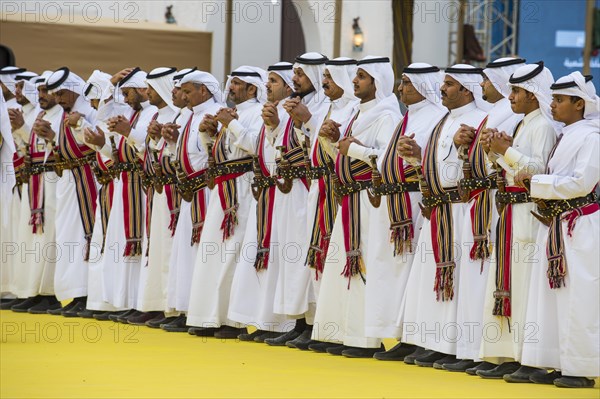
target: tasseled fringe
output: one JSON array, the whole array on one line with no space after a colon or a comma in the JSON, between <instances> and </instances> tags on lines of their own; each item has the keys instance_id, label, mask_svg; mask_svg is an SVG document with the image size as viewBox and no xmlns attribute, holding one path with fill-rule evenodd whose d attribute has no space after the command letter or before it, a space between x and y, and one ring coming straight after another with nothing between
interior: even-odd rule
<instances>
[{"instance_id":1,"label":"tasseled fringe","mask_svg":"<svg viewBox=\"0 0 600 399\"><path fill-rule=\"evenodd\" d=\"M401 255L407 252L410 253L413 251L412 240L414 237L414 227L411 219L392 224L390 228L391 232L390 242L394 242L394 256Z\"/></svg>"},{"instance_id":2,"label":"tasseled fringe","mask_svg":"<svg viewBox=\"0 0 600 399\"><path fill-rule=\"evenodd\" d=\"M254 265L255 270L258 272L262 270L266 270L268 268L269 256L270 251L269 248L259 248L257 252L257 254Z\"/></svg>"},{"instance_id":3,"label":"tasseled fringe","mask_svg":"<svg viewBox=\"0 0 600 399\"><path fill-rule=\"evenodd\" d=\"M138 256L142 255L142 244L141 239L128 239L126 242L125 249L123 255L124 257L133 256Z\"/></svg>"},{"instance_id":4,"label":"tasseled fringe","mask_svg":"<svg viewBox=\"0 0 600 399\"><path fill-rule=\"evenodd\" d=\"M470 259L473 260L481 259L481 264L480 275L483 271L484 260L490 258L491 252L491 246L489 240L487 236L478 236L474 238L474 243L470 251Z\"/></svg>"},{"instance_id":5,"label":"tasseled fringe","mask_svg":"<svg viewBox=\"0 0 600 399\"><path fill-rule=\"evenodd\" d=\"M173 237L175 233L177 224L178 223L179 213L179 208L176 208L170 212L170 222L168 227L171 232L171 237Z\"/></svg>"},{"instance_id":6,"label":"tasseled fringe","mask_svg":"<svg viewBox=\"0 0 600 399\"><path fill-rule=\"evenodd\" d=\"M89 261L91 244L92 234L89 234L85 236L85 238L86 242L84 248L84 261Z\"/></svg>"},{"instance_id":7,"label":"tasseled fringe","mask_svg":"<svg viewBox=\"0 0 600 399\"><path fill-rule=\"evenodd\" d=\"M494 305L492 314L496 316L500 316L509 317L511 316L511 302L510 293L502 291L496 290L494 293Z\"/></svg>"},{"instance_id":8,"label":"tasseled fringe","mask_svg":"<svg viewBox=\"0 0 600 399\"><path fill-rule=\"evenodd\" d=\"M32 230L33 234L43 234L44 232L43 228L44 222L44 210L42 209L36 209L31 212L31 217L29 223L32 227Z\"/></svg>"},{"instance_id":9,"label":"tasseled fringe","mask_svg":"<svg viewBox=\"0 0 600 399\"><path fill-rule=\"evenodd\" d=\"M348 278L348 290L350 287L350 283L353 277L359 275L363 282L366 283L364 264L360 250L353 251L348 251L346 254L346 264L342 274L344 277Z\"/></svg>"},{"instance_id":10,"label":"tasseled fringe","mask_svg":"<svg viewBox=\"0 0 600 399\"><path fill-rule=\"evenodd\" d=\"M329 248L330 236L321 236L319 246L312 246L310 247L307 255L307 259L305 264L314 269L315 269L315 280L318 281L324 270L324 266L326 261L328 248Z\"/></svg>"},{"instance_id":11,"label":"tasseled fringe","mask_svg":"<svg viewBox=\"0 0 600 399\"><path fill-rule=\"evenodd\" d=\"M238 223L237 212L238 206L237 204L224 211L224 217L221 225L221 229L223 232L223 243L234 234L234 228Z\"/></svg>"},{"instance_id":12,"label":"tasseled fringe","mask_svg":"<svg viewBox=\"0 0 600 399\"><path fill-rule=\"evenodd\" d=\"M436 271L434 290L436 293L436 301L452 301L454 294L453 283L454 279L455 261L451 261L449 262L441 263L437 264Z\"/></svg>"},{"instance_id":13,"label":"tasseled fringe","mask_svg":"<svg viewBox=\"0 0 600 399\"><path fill-rule=\"evenodd\" d=\"M201 236L204 223L205 222L199 222L194 224L192 228L191 243L190 245L192 246L199 243L200 241Z\"/></svg>"},{"instance_id":14,"label":"tasseled fringe","mask_svg":"<svg viewBox=\"0 0 600 399\"><path fill-rule=\"evenodd\" d=\"M551 289L557 289L565 286L566 262L563 254L559 254L548 259L548 264L547 275L549 283Z\"/></svg>"}]
</instances>

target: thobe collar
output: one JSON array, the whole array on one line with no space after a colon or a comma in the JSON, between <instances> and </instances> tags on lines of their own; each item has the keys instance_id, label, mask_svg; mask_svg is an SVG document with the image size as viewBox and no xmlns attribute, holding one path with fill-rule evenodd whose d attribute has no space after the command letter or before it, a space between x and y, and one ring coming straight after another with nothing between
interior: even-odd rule
<instances>
[{"instance_id":1,"label":"thobe collar","mask_svg":"<svg viewBox=\"0 0 600 399\"><path fill-rule=\"evenodd\" d=\"M306 105L310 103L314 97L316 93L316 90L315 90L303 97L301 102Z\"/></svg>"},{"instance_id":2,"label":"thobe collar","mask_svg":"<svg viewBox=\"0 0 600 399\"><path fill-rule=\"evenodd\" d=\"M140 103L141 107L142 107L140 111L142 111L149 107L150 106L152 105L150 104L149 100L145 101Z\"/></svg>"},{"instance_id":3,"label":"thobe collar","mask_svg":"<svg viewBox=\"0 0 600 399\"><path fill-rule=\"evenodd\" d=\"M473 101L461 107L451 110L450 111L450 117L455 118L461 117L462 116L470 112L472 112L478 109L474 101Z\"/></svg>"},{"instance_id":4,"label":"thobe collar","mask_svg":"<svg viewBox=\"0 0 600 399\"><path fill-rule=\"evenodd\" d=\"M235 108L238 111L242 112L249 109L257 104L259 104L258 100L256 98L252 98L248 100L247 100L242 103L236 105Z\"/></svg>"},{"instance_id":5,"label":"thobe collar","mask_svg":"<svg viewBox=\"0 0 600 399\"><path fill-rule=\"evenodd\" d=\"M50 109L45 111L45 118L51 119L52 118L59 114L61 114L63 111L62 107L59 105L57 104L51 108Z\"/></svg>"},{"instance_id":6,"label":"thobe collar","mask_svg":"<svg viewBox=\"0 0 600 399\"><path fill-rule=\"evenodd\" d=\"M373 99L365 103L360 103L358 108L361 113L363 113L367 112L375 107L378 103L377 99Z\"/></svg>"},{"instance_id":7,"label":"thobe collar","mask_svg":"<svg viewBox=\"0 0 600 399\"><path fill-rule=\"evenodd\" d=\"M522 127L526 126L528 124L535 118L542 115L541 111L539 108L531 112L524 117L522 121Z\"/></svg>"},{"instance_id":8,"label":"thobe collar","mask_svg":"<svg viewBox=\"0 0 600 399\"><path fill-rule=\"evenodd\" d=\"M192 109L193 114L199 114L204 112L211 106L216 103L214 99L215 98L211 98L202 103L195 106Z\"/></svg>"},{"instance_id":9,"label":"thobe collar","mask_svg":"<svg viewBox=\"0 0 600 399\"><path fill-rule=\"evenodd\" d=\"M158 116L168 115L171 114L175 114L174 110L167 105L165 105L165 106L159 109L158 110Z\"/></svg>"},{"instance_id":10,"label":"thobe collar","mask_svg":"<svg viewBox=\"0 0 600 399\"><path fill-rule=\"evenodd\" d=\"M22 106L22 110L24 113L28 113L33 111L35 107L32 103L28 103Z\"/></svg>"},{"instance_id":11,"label":"thobe collar","mask_svg":"<svg viewBox=\"0 0 600 399\"><path fill-rule=\"evenodd\" d=\"M432 105L434 104L432 103L426 99L423 100L417 103L411 105L407 107L409 112L415 113L416 112L422 109L431 104Z\"/></svg>"}]
</instances>

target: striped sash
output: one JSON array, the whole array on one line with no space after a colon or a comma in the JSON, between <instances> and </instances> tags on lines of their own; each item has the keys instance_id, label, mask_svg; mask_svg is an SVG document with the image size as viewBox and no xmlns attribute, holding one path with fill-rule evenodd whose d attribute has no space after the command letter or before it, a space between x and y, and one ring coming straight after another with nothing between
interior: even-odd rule
<instances>
[{"instance_id":1,"label":"striped sash","mask_svg":"<svg viewBox=\"0 0 600 399\"><path fill-rule=\"evenodd\" d=\"M480 274L483 270L484 260L489 258L491 251L491 247L489 240L491 226L492 208L492 198L488 189L473 190L470 194L470 198L474 199L470 211L471 224L474 241L470 251L470 259L474 260L481 259L481 267ZM487 115L478 127L475 138L471 144L468 152L473 178L486 178L487 176L485 153L481 144L481 132L486 128L488 117Z\"/></svg>"},{"instance_id":2,"label":"striped sash","mask_svg":"<svg viewBox=\"0 0 600 399\"><path fill-rule=\"evenodd\" d=\"M283 139L283 143L285 147L285 153L281 156L288 161L291 168L305 167L304 161L303 150L300 144L298 136L293 127L293 123L288 121L288 123L284 131ZM307 190L310 188L306 177L299 178ZM276 160L278 165L281 159L280 158Z\"/></svg>"},{"instance_id":3,"label":"striped sash","mask_svg":"<svg viewBox=\"0 0 600 399\"><path fill-rule=\"evenodd\" d=\"M191 203L192 232L190 245L192 246L200 242L201 235L206 215L206 200L204 194L204 187L194 193ZM191 115L185 127L179 149L178 154L178 159L182 166L183 170L190 179L201 175L205 173L207 169L203 169L197 172L193 167L189 156L188 147L188 143L193 115ZM174 191L172 187L169 191Z\"/></svg>"},{"instance_id":4,"label":"striped sash","mask_svg":"<svg viewBox=\"0 0 600 399\"><path fill-rule=\"evenodd\" d=\"M330 240L337 212L337 204L333 190L333 186L331 178L329 174L324 174L318 178L318 192L317 205L314 216L310 245L305 263L308 266L315 269L315 277L317 281L323 272ZM327 167L327 161L329 156L323 148L317 138L314 147L312 157L312 163L314 167ZM325 120L328 120L331 113L331 105Z\"/></svg>"},{"instance_id":5,"label":"striped sash","mask_svg":"<svg viewBox=\"0 0 600 399\"><path fill-rule=\"evenodd\" d=\"M492 313L493 315L511 317L511 274L512 252L512 223L513 219L512 212L512 203L508 203L499 215L499 218L496 229L497 234L496 243L496 257L497 261L496 278L496 289L494 292L494 307ZM528 191L520 187L510 186L505 188L505 191L511 193L522 193ZM516 138L522 124L522 120L516 127L513 134L513 140ZM502 170L502 175L505 176L506 172Z\"/></svg>"},{"instance_id":6,"label":"striped sash","mask_svg":"<svg viewBox=\"0 0 600 399\"><path fill-rule=\"evenodd\" d=\"M221 226L223 233L222 241L225 241L234 234L235 227L238 223L237 212L239 205L237 195L237 185L236 178L244 173L236 173L225 176L220 176L215 179L217 186L220 201L224 216ZM228 161L226 144L227 134L227 130L223 125L217 136L213 148L213 156L218 164Z\"/></svg>"},{"instance_id":7,"label":"striped sash","mask_svg":"<svg viewBox=\"0 0 600 399\"><path fill-rule=\"evenodd\" d=\"M86 246L84 249L84 260L88 262L89 258L90 245L95 221L95 213L97 194L96 184L93 172L89 164L79 166L75 166L71 170L76 187L80 215L84 231L84 236L86 240ZM62 118L59 133L58 148L56 149L62 158L66 160L71 160L85 158L90 156L96 152L84 144L78 144L74 137L70 127L66 121L67 115L65 111Z\"/></svg>"},{"instance_id":8,"label":"striped sash","mask_svg":"<svg viewBox=\"0 0 600 399\"><path fill-rule=\"evenodd\" d=\"M30 216L29 225L32 226L32 234L42 234L44 231L43 227L44 223L44 203L45 199L44 186L44 173L32 174L29 178L28 193L30 208ZM29 146L29 155L32 168L36 165L44 165L45 150L43 142L37 136L34 130L31 130ZM54 164L54 158L51 154L46 163L48 166ZM45 115L45 111L41 111L36 119L40 119ZM40 146L38 146L38 141L41 141Z\"/></svg>"},{"instance_id":9,"label":"striped sash","mask_svg":"<svg viewBox=\"0 0 600 399\"><path fill-rule=\"evenodd\" d=\"M412 241L414 237L414 228L412 218L411 200L408 192L404 192L387 195L388 212L391 234L390 239L394 244L394 256L398 255L402 255L405 251L412 252ZM397 149L399 137L405 135L406 128L408 124L409 113L407 113L404 118L400 126L396 130L391 140L391 144L385 154L382 166L382 183L389 184L405 183L409 181L416 181L416 173L413 166L411 166L398 156Z\"/></svg>"},{"instance_id":10,"label":"striped sash","mask_svg":"<svg viewBox=\"0 0 600 399\"><path fill-rule=\"evenodd\" d=\"M101 219L103 236L102 241L101 253L104 253L106 235L110 213L112 208L113 195L114 191L114 182L112 179L107 183L102 185L98 194L98 198L100 207L100 215ZM114 163L113 159L107 159L105 162L98 151L96 154L96 163L101 171L106 174L110 174Z\"/></svg>"},{"instance_id":11,"label":"striped sash","mask_svg":"<svg viewBox=\"0 0 600 399\"><path fill-rule=\"evenodd\" d=\"M436 268L434 287L434 291L436 294L436 300L451 301L454 296L454 273L456 265L454 251L454 236L452 210L452 202L445 202L435 206L432 210L430 222L431 226L431 238ZM422 166L425 178L434 196L441 195L447 192L439 180L439 175L442 171L437 171L438 142L445 122L449 114L448 112L434 129L425 149Z\"/></svg>"},{"instance_id":12,"label":"striped sash","mask_svg":"<svg viewBox=\"0 0 600 399\"><path fill-rule=\"evenodd\" d=\"M258 247L254 267L258 271L268 268L270 245L275 194L276 192L276 185L270 185L270 186L260 190L256 211L257 213L257 243ZM265 127L264 124L259 134L258 153L259 163L263 176L270 177L270 172L265 162L264 153ZM292 119L290 117L286 130L292 125Z\"/></svg>"},{"instance_id":13,"label":"striped sash","mask_svg":"<svg viewBox=\"0 0 600 399\"><path fill-rule=\"evenodd\" d=\"M145 222L147 243L146 252L146 256L148 256L150 243L150 232L152 209L154 193L154 185L150 184L147 188L146 195L146 215ZM153 176L155 176L155 171L152 163L151 148L150 149L151 138L149 134L147 134L145 140L145 150L143 160L143 169L147 178L151 181ZM156 112L152 118L152 122L156 120L158 116L158 112Z\"/></svg>"},{"instance_id":14,"label":"striped sash","mask_svg":"<svg viewBox=\"0 0 600 399\"><path fill-rule=\"evenodd\" d=\"M346 263L342 275L348 279L348 288L349 288L352 277L359 275L363 282L366 283L366 270L360 246L360 214L361 210L360 203L360 191L357 191L343 197L341 204L343 233L344 237L344 245L346 253ZM371 179L371 167L363 161L346 156L339 153L336 160L335 167L336 173L342 185L349 184L358 181L366 181ZM358 111L347 127L344 137L352 137L352 126L361 111Z\"/></svg>"},{"instance_id":15,"label":"striped sash","mask_svg":"<svg viewBox=\"0 0 600 399\"><path fill-rule=\"evenodd\" d=\"M168 208L170 213L170 220L168 228L171 232L171 236L174 236L179 215L181 201L182 199L180 194L176 188L176 183L172 184L166 184L164 187L164 191L166 196ZM162 167L163 173L170 176L176 176L176 171L170 161L170 156L163 155L167 144L165 140L159 154L159 161Z\"/></svg>"},{"instance_id":16,"label":"striped sash","mask_svg":"<svg viewBox=\"0 0 600 399\"><path fill-rule=\"evenodd\" d=\"M122 256L138 256L142 255L142 245L143 211L144 208L142 182L140 174L135 171L125 170L121 172L121 178L123 187L122 194L122 198L124 209L124 227L126 239L125 249ZM126 138L120 137L118 148L118 157L120 163L126 163L135 164L140 162L134 149L127 142ZM136 111L132 116L130 120L131 127L134 128L139 118L140 111Z\"/></svg>"}]
</instances>

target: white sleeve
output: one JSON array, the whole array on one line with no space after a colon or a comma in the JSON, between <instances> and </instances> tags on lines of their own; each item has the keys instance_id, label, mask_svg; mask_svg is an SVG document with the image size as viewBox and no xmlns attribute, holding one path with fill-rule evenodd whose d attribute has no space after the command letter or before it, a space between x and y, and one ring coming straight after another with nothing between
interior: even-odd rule
<instances>
[{"instance_id":1,"label":"white sleeve","mask_svg":"<svg viewBox=\"0 0 600 399\"><path fill-rule=\"evenodd\" d=\"M600 135L596 134L591 134L585 139L585 143L579 151L573 155L575 159L575 164L573 169L569 176L549 175L546 174L534 175L531 180L531 194L533 198L552 199L565 199L581 197L590 193L598 183L600 179L600 167L599 163L600 155Z\"/></svg>"}]
</instances>

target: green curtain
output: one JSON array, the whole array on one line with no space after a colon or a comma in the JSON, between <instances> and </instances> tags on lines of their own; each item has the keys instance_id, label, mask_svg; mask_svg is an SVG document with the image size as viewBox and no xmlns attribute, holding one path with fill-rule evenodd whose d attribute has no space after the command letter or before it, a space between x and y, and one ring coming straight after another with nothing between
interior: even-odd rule
<instances>
[{"instance_id":1,"label":"green curtain","mask_svg":"<svg viewBox=\"0 0 600 399\"><path fill-rule=\"evenodd\" d=\"M413 12L414 0L392 1L393 28L394 32L393 63L396 78L399 79L404 68L412 62L413 20Z\"/></svg>"}]
</instances>

